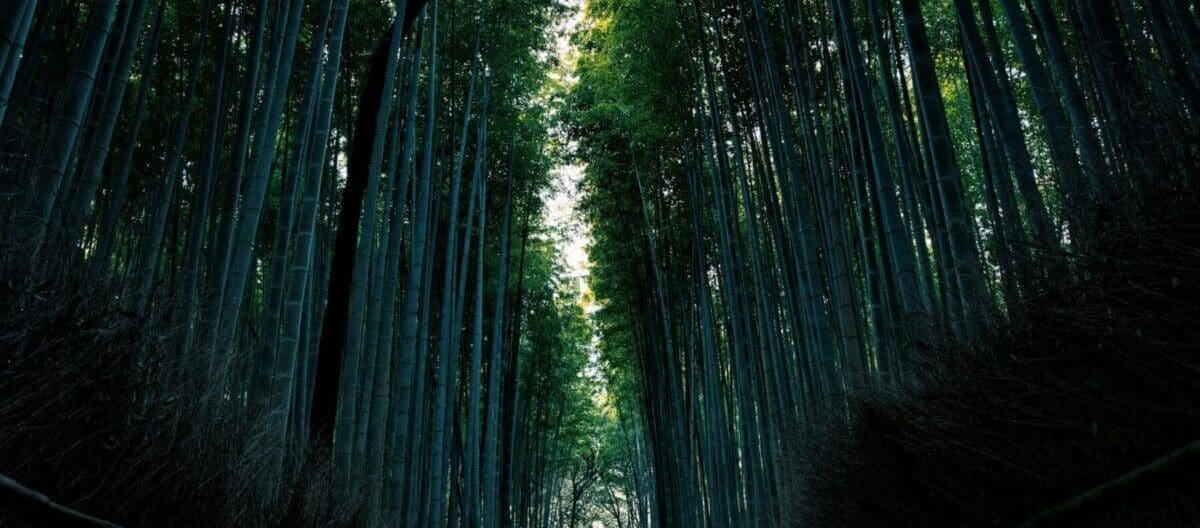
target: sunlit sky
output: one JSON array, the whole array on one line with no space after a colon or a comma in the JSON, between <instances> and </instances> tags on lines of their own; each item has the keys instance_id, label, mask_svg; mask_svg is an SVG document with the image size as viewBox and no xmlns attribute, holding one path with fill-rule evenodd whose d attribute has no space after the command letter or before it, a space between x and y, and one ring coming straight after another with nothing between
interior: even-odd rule
<instances>
[{"instance_id":1,"label":"sunlit sky","mask_svg":"<svg viewBox=\"0 0 1200 528\"><path fill-rule=\"evenodd\" d=\"M580 185L584 169L583 161L564 156L551 171L551 185L542 195L546 206L543 213L545 223L550 229L552 239L556 245L564 268L569 278L574 281L579 294L578 301L589 316L600 308L591 297L588 283L590 262L588 256L588 249L591 242L590 226L578 208L581 196ZM557 34L554 50L560 67L550 75L567 89L577 81L574 70L577 53L570 44L570 36L582 22L586 0L558 0L575 11L570 16L556 22L553 29ZM608 405L607 381L600 365L599 336L594 327L588 363L578 375L591 379L594 384L593 401L596 406L602 408ZM604 521L592 520L591 528L605 528ZM550 129L550 135L561 138L561 130ZM573 151L572 145L567 145L567 151Z\"/></svg>"},{"instance_id":2,"label":"sunlit sky","mask_svg":"<svg viewBox=\"0 0 1200 528\"><path fill-rule=\"evenodd\" d=\"M587 251L587 247L590 242L590 229L577 208L579 200L579 182L582 176L583 166L576 164L556 166L552 171L553 185L544 192L546 207L544 212L546 223L553 231L564 265L572 277L586 280L589 265Z\"/></svg>"},{"instance_id":3,"label":"sunlit sky","mask_svg":"<svg viewBox=\"0 0 1200 528\"><path fill-rule=\"evenodd\" d=\"M578 160L567 160L552 169L552 185L542 193L546 204L544 214L545 224L550 227L569 276L578 281L577 286L581 294L586 291L589 264L587 250L590 240L590 229L577 208L579 201L579 183L582 177L583 167ZM561 66L561 70L551 73L557 80L568 87L575 82L574 71L575 53L570 43L569 36L583 19L584 0L560 0L562 4L574 9L572 15L556 22L553 30L557 33L555 51Z\"/></svg>"}]
</instances>

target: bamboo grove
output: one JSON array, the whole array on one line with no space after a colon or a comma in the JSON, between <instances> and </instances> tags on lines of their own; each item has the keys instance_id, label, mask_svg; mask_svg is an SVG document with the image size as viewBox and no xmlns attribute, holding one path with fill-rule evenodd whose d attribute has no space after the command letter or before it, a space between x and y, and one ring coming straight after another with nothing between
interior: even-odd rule
<instances>
[{"instance_id":1,"label":"bamboo grove","mask_svg":"<svg viewBox=\"0 0 1200 528\"><path fill-rule=\"evenodd\" d=\"M827 500L799 486L826 476L798 462L808 440L848 438L872 418L861 403L868 397L902 398L946 373L938 354L989 355L1011 326L1038 320L1064 289L1126 264L1114 248L1148 218L1190 218L1200 154L1200 3L1186 0L79 0L0 1L0 270L0 425L0 499L16 493L59 516L78 510L121 526L241 526L742 528L811 525L795 502ZM566 263L563 226L551 223L554 188L573 167L579 171L577 212L590 237L583 271ZM32 389L39 375L64 385ZM1194 374L1193 359L1174 367Z\"/></svg>"},{"instance_id":2,"label":"bamboo grove","mask_svg":"<svg viewBox=\"0 0 1200 528\"><path fill-rule=\"evenodd\" d=\"M647 447L634 461L654 474L651 498L630 526L735 526L808 525L785 514L790 500L823 500L819 495L796 495L795 437L847 420L856 392L900 390L925 378L924 351L951 343L972 352L1004 321L1019 320L1024 306L1044 295L1048 284L1074 281L1076 266L1123 223L1176 193L1188 193L1196 161L1198 14L1195 2L1138 1L802 0L594 0L577 41L579 82L567 99L567 119L580 158L587 161L585 209L593 226L593 285L602 308L596 318L612 377L633 387L621 394L646 434Z\"/></svg>"},{"instance_id":3,"label":"bamboo grove","mask_svg":"<svg viewBox=\"0 0 1200 528\"><path fill-rule=\"evenodd\" d=\"M301 502L327 487L316 477L328 473L338 510L365 526L512 526L513 518L542 519L543 503L527 501L555 478L543 468L573 440L540 432L566 430L579 437L585 422L567 419L591 397L575 376L585 361L581 311L560 285L556 249L543 235L541 194L550 164L545 84L552 62L550 25L566 8L534 1L164 0L18 1L0 6L4 222L11 227L5 254L22 256L21 289L46 292L71 276L106 287L108 299L156 333L137 361L157 365L155 386L137 404L196 399L230 421L250 415L254 466L245 476L265 509L246 519L233 510L187 520L197 526L347 522L348 517L323 517ZM83 501L85 509L131 525L179 525L185 521L153 511L132 512Z\"/></svg>"}]
</instances>

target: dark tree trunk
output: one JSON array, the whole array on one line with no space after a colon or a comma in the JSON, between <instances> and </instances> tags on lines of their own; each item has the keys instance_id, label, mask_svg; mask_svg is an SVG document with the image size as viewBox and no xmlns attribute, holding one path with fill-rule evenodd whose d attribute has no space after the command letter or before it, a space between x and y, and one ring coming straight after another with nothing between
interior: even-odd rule
<instances>
[{"instance_id":1,"label":"dark tree trunk","mask_svg":"<svg viewBox=\"0 0 1200 528\"><path fill-rule=\"evenodd\" d=\"M382 103L386 52L394 27L378 40L379 44L370 60L369 70L361 93L355 125L356 132L351 148L346 185L342 195L338 226L330 268L326 309L317 359L311 408L310 439L322 449L329 449L338 404L338 383L341 376L342 364L348 320L351 280L355 257L358 230L375 138L373 133L380 118L378 111ZM413 22L425 4L425 0L411 0L405 11L402 31L409 31Z\"/></svg>"}]
</instances>

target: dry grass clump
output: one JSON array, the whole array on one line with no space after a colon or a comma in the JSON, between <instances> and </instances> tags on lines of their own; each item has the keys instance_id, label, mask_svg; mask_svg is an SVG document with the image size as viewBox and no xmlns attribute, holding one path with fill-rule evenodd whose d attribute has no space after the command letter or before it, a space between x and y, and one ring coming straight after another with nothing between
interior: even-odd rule
<instances>
[{"instance_id":1,"label":"dry grass clump","mask_svg":"<svg viewBox=\"0 0 1200 528\"><path fill-rule=\"evenodd\" d=\"M213 377L176 353L177 334L161 318L150 320L124 310L113 294L119 288L90 285L69 277L31 288L7 265L0 288L0 472L64 505L123 526L221 527L278 525L289 505L298 475L282 478L271 476L259 414L223 398L204 397ZM300 504L304 526L342 526L352 524L352 500L338 496L327 486L328 464L310 464ZM56 526L62 521L13 496L0 496L0 526ZM289 466L299 466L300 454Z\"/></svg>"}]
</instances>

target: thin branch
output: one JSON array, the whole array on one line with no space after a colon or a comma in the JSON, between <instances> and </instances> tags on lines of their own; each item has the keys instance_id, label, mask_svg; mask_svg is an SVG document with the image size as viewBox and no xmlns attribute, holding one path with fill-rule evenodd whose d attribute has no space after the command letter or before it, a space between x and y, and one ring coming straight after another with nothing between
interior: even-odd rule
<instances>
[{"instance_id":1,"label":"thin branch","mask_svg":"<svg viewBox=\"0 0 1200 528\"><path fill-rule=\"evenodd\" d=\"M66 518L91 526L106 528L122 528L121 526L101 519L96 518L55 502L47 496L23 485L5 475L0 474L0 491L7 495L27 501Z\"/></svg>"},{"instance_id":2,"label":"thin branch","mask_svg":"<svg viewBox=\"0 0 1200 528\"><path fill-rule=\"evenodd\" d=\"M1017 528L1030 528L1043 525L1092 504L1109 499L1141 481L1157 476L1183 460L1200 454L1200 440L1197 440L1103 484L1093 488L1040 513L1020 524Z\"/></svg>"}]
</instances>

